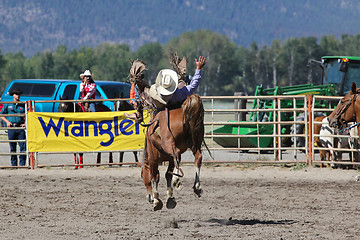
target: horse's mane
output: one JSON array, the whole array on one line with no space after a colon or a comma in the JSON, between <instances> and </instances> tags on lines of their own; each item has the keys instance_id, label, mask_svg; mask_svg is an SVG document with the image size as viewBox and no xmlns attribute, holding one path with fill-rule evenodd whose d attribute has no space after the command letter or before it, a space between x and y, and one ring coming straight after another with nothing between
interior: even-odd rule
<instances>
[{"instance_id":1,"label":"horse's mane","mask_svg":"<svg viewBox=\"0 0 360 240\"><path fill-rule=\"evenodd\" d=\"M197 149L201 149L201 145L204 137L204 110L202 102L200 96L196 94L191 94L193 95L188 96L182 105L184 120L184 132L188 132L191 133L191 138L187 139L193 143L188 145L191 146L191 150L194 151Z\"/></svg>"}]
</instances>

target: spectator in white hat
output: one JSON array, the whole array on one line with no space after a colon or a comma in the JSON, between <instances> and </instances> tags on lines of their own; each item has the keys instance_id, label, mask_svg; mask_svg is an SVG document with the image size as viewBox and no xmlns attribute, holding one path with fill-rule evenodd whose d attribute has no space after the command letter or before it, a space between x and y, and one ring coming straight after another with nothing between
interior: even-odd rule
<instances>
[{"instance_id":1,"label":"spectator in white hat","mask_svg":"<svg viewBox=\"0 0 360 240\"><path fill-rule=\"evenodd\" d=\"M90 70L86 70L84 73L80 74L80 78L82 79L80 86L81 99L85 100L94 99L95 99L96 91L96 85L92 77ZM96 102L85 102L84 106L90 110L90 112L96 112L95 103Z\"/></svg>"}]
</instances>

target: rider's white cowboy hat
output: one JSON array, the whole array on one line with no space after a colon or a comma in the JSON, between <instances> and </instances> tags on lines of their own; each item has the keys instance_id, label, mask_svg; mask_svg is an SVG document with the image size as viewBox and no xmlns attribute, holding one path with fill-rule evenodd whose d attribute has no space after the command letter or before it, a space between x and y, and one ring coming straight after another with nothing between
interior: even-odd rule
<instances>
[{"instance_id":1,"label":"rider's white cowboy hat","mask_svg":"<svg viewBox=\"0 0 360 240\"><path fill-rule=\"evenodd\" d=\"M167 96L172 94L176 91L178 84L178 77L177 73L173 70L169 69L163 69L158 73L155 84L156 88L158 93L164 96Z\"/></svg>"},{"instance_id":2,"label":"rider's white cowboy hat","mask_svg":"<svg viewBox=\"0 0 360 240\"><path fill-rule=\"evenodd\" d=\"M162 107L159 105L166 105L171 98L172 94L176 91L178 84L178 76L176 72L170 69L163 69L158 73L155 84L152 85L148 91L148 93L153 99L158 101L154 103L158 106L156 107Z\"/></svg>"},{"instance_id":3,"label":"rider's white cowboy hat","mask_svg":"<svg viewBox=\"0 0 360 240\"><path fill-rule=\"evenodd\" d=\"M85 70L85 72L80 74L80 78L82 79L86 76L92 76L91 72L89 71L91 70Z\"/></svg>"}]
</instances>

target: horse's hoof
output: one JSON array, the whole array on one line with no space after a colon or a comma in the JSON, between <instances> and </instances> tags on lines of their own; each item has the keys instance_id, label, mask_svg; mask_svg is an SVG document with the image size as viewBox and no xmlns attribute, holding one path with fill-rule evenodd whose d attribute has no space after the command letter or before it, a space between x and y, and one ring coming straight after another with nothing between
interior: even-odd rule
<instances>
[{"instance_id":1,"label":"horse's hoof","mask_svg":"<svg viewBox=\"0 0 360 240\"><path fill-rule=\"evenodd\" d=\"M173 209L175 208L177 204L175 198L173 197L169 198L168 198L166 203L166 207L169 209Z\"/></svg>"},{"instance_id":2,"label":"horse's hoof","mask_svg":"<svg viewBox=\"0 0 360 240\"><path fill-rule=\"evenodd\" d=\"M153 203L154 201L151 194L148 194L147 197L147 201L148 199L149 203Z\"/></svg>"},{"instance_id":3,"label":"horse's hoof","mask_svg":"<svg viewBox=\"0 0 360 240\"><path fill-rule=\"evenodd\" d=\"M358 175L355 177L355 181L358 182L360 181L360 175Z\"/></svg>"},{"instance_id":4,"label":"horse's hoof","mask_svg":"<svg viewBox=\"0 0 360 240\"><path fill-rule=\"evenodd\" d=\"M194 185L193 187L194 193L198 196L196 197L201 197L202 191L201 187L199 186Z\"/></svg>"},{"instance_id":5,"label":"horse's hoof","mask_svg":"<svg viewBox=\"0 0 360 240\"><path fill-rule=\"evenodd\" d=\"M163 205L162 201L159 199L156 201L154 201L154 211L157 211L162 209Z\"/></svg>"},{"instance_id":6,"label":"horse's hoof","mask_svg":"<svg viewBox=\"0 0 360 240\"><path fill-rule=\"evenodd\" d=\"M173 180L172 184L174 188L178 191L181 191L183 188L182 181L181 183L180 178L175 178L177 179Z\"/></svg>"}]
</instances>

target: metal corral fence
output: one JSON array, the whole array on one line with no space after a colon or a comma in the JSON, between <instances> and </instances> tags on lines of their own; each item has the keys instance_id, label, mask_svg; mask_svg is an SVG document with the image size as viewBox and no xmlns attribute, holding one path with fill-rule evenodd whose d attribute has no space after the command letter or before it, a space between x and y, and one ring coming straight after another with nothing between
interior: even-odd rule
<instances>
[{"instance_id":1,"label":"metal corral fence","mask_svg":"<svg viewBox=\"0 0 360 240\"><path fill-rule=\"evenodd\" d=\"M5 159L8 164L3 166L3 162L5 161L1 161L0 168L28 168L28 166L14 166L16 167L11 166L10 161L10 156L12 155L16 155L18 159L20 155L26 155L28 160L29 158L29 153L26 149L26 152L19 152L19 147L18 143L21 142L25 142L28 140L9 140L8 137L8 133L7 133L9 129L25 129L25 133L26 133L26 129L22 127L12 127L8 128L3 120L0 120L0 147L1 145L0 152L0 157L1 159ZM24 104L25 106L25 113L23 114L0 114L0 117L9 116L21 116L25 117L28 111L28 107L27 107L29 103L23 101L19 101L18 104ZM8 143L15 142L17 146L17 152L10 153L10 148ZM2 104L10 104L15 102L2 102Z\"/></svg>"},{"instance_id":2,"label":"metal corral fence","mask_svg":"<svg viewBox=\"0 0 360 240\"><path fill-rule=\"evenodd\" d=\"M215 161L223 162L252 163L306 163L308 154L308 134L308 97L297 95L292 96L237 96L215 97L202 97L205 108L205 136L206 142L214 157Z\"/></svg>"},{"instance_id":3,"label":"metal corral fence","mask_svg":"<svg viewBox=\"0 0 360 240\"><path fill-rule=\"evenodd\" d=\"M329 148L320 147L313 143L319 134L313 132L315 124L321 124L315 121L315 117L329 114L337 103L340 97L331 97L294 95L292 96L224 96L202 97L205 111L205 139L206 145L203 149L203 162L240 163L258 163L281 164L291 163L318 164L324 163L329 164L334 164L334 159L321 162L319 150L329 150ZM37 153L27 153L28 166L31 166L32 160L35 167L70 167L75 166L73 152ZM124 162L120 162L121 151L113 152L113 159L118 153L119 159L118 163L114 161L100 163L97 159L98 151L84 153L84 166L90 166L135 164L132 151L126 151ZM1 141L2 145L0 157L7 156L7 160L1 162L0 167L7 167L5 163L10 163L9 147L4 147L4 143L8 143L7 137L3 136ZM356 156L356 149L333 148L332 151L339 152L349 152ZM182 158L182 162L193 162L193 156L189 150ZM137 149L136 152L141 163L143 149ZM349 164L349 160L344 159L336 164ZM120 100L130 100L128 99L107 99L115 103ZM38 101L33 101L27 104L33 107ZM72 101L74 100L59 100L50 102ZM7 127L1 127L0 130L7 131ZM358 137L354 136L356 142Z\"/></svg>"}]
</instances>

